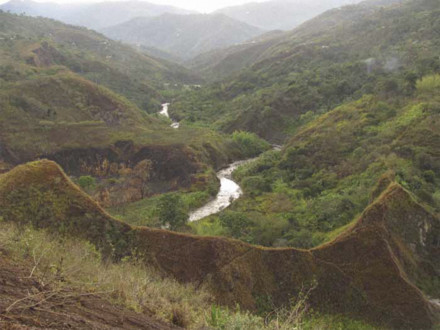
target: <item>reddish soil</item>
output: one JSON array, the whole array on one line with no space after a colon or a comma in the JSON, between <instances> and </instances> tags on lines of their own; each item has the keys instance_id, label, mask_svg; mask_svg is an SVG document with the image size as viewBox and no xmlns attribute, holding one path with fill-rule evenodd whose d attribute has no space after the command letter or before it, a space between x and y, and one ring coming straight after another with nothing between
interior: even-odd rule
<instances>
[{"instance_id":1,"label":"reddish soil","mask_svg":"<svg viewBox=\"0 0 440 330\"><path fill-rule=\"evenodd\" d=\"M174 329L177 328L156 320L149 315L139 314L114 305L99 295L91 295L72 289L64 289L60 291L56 291L48 285L44 285L38 278L30 276L32 265L12 260L5 252L0 250L0 329L33 329L37 328L52 329Z\"/></svg>"}]
</instances>

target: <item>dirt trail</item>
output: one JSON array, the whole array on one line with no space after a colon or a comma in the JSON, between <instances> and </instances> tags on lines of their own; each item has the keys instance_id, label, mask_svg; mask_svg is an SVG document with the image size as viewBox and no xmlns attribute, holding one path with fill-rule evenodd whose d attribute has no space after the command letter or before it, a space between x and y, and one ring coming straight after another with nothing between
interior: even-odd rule
<instances>
[{"instance_id":1,"label":"dirt trail","mask_svg":"<svg viewBox=\"0 0 440 330\"><path fill-rule=\"evenodd\" d=\"M6 252L0 250L0 329L33 329L37 328L52 329L178 329L154 319L149 315L139 314L114 305L98 295L92 295L71 290L56 291L48 285L43 285L39 279L34 277L29 278L32 266L23 262L18 262L7 256Z\"/></svg>"}]
</instances>

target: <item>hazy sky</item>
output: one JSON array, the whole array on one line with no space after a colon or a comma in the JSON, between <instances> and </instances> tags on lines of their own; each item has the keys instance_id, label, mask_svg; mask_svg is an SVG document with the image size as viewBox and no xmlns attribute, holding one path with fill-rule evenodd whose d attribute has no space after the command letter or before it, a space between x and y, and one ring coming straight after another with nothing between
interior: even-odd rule
<instances>
[{"instance_id":1,"label":"hazy sky","mask_svg":"<svg viewBox=\"0 0 440 330\"><path fill-rule=\"evenodd\" d=\"M152 3L172 5L178 7L205 12L209 12L221 8L229 6L238 5L245 3L252 2L263 2L266 0L148 0L146 1ZM104 0L33 0L39 2L46 2L69 3L99 2ZM10 1L8 0L0 0L0 4Z\"/></svg>"}]
</instances>

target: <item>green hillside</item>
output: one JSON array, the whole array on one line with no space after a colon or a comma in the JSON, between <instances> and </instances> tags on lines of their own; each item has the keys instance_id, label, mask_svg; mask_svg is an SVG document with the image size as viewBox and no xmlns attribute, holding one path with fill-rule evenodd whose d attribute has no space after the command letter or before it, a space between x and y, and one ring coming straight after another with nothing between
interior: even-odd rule
<instances>
[{"instance_id":1,"label":"green hillside","mask_svg":"<svg viewBox=\"0 0 440 330\"><path fill-rule=\"evenodd\" d=\"M440 315L440 10L438 0L373 0L327 12L289 32L272 32L237 46L205 54L186 64L193 70L155 58L92 31L43 18L33 18L0 12L0 327L142 328L247 329L439 329ZM189 213L203 206L220 212L190 223ZM180 126L158 113L163 102L170 102L170 115ZM196 72L211 82L202 86ZM218 192L223 201L210 203ZM240 166L234 161L249 158Z\"/></svg>"},{"instance_id":2,"label":"green hillside","mask_svg":"<svg viewBox=\"0 0 440 330\"><path fill-rule=\"evenodd\" d=\"M373 200L381 193L383 186L395 181L414 193L420 200L438 213L440 209L440 191L437 186L440 179L440 131L436 123L440 120L440 75L431 75L417 81L414 96L390 100L379 96L367 95L356 101L342 105L310 122L289 140L281 153L273 151L266 153L256 161L239 169L235 174L245 191L245 197L237 201L230 210L194 226L196 230L203 232L204 228L212 227L224 235L230 235L257 244L281 246L312 247L332 238L346 226ZM227 220L235 217L240 220L236 223Z\"/></svg>"},{"instance_id":3,"label":"green hillside","mask_svg":"<svg viewBox=\"0 0 440 330\"><path fill-rule=\"evenodd\" d=\"M160 112L160 102L185 89L184 85L197 81L180 66L151 58L131 48L109 40L92 31L62 24L48 19L36 18L0 13L0 172L5 171L20 163L44 157L56 160L69 174L77 178L86 177L93 184L88 191L105 206L136 201L154 194L178 190L203 191L201 202L210 198L218 184L214 170L237 158L243 157L238 145L229 137L206 128L193 128L182 125L178 130L170 127L170 121L160 116L147 114ZM144 186L136 171L152 179ZM140 163L147 167L135 167Z\"/></svg>"},{"instance_id":4,"label":"green hillside","mask_svg":"<svg viewBox=\"0 0 440 330\"><path fill-rule=\"evenodd\" d=\"M374 1L330 11L308 22L282 37L256 57L257 61L229 78L183 97L179 103L174 104L171 110L175 115L196 122L215 122L215 126L227 131L246 129L257 133L261 136L274 141L282 141L306 121L318 114L324 113L344 102L357 99L368 92L391 96L410 94L414 80L427 73L439 71L438 46L439 10L437 1L424 0L399 3L384 7L376 6ZM248 47L242 51L243 56L247 56ZM232 55L240 58L240 52ZM253 46L258 51L262 46ZM262 43L274 42L270 40Z\"/></svg>"},{"instance_id":5,"label":"green hillside","mask_svg":"<svg viewBox=\"0 0 440 330\"><path fill-rule=\"evenodd\" d=\"M171 86L178 84L177 88L181 88L183 84L199 83L199 79L178 65L155 59L137 51L132 48L106 38L98 33L82 28L66 25L49 19L21 16L4 13L0 13L0 47L2 54L0 61L1 69L1 77L4 81L29 79L35 72L40 71L56 66L62 66L79 75L89 80L106 87L136 103L140 108L151 113L160 110L159 104L163 99L161 93Z\"/></svg>"}]
</instances>

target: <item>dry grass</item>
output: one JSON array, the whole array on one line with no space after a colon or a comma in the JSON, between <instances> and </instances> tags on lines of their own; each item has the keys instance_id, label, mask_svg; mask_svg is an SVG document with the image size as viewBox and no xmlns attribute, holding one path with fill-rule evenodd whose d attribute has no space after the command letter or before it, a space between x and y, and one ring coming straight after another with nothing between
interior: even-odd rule
<instances>
[{"instance_id":1,"label":"dry grass","mask_svg":"<svg viewBox=\"0 0 440 330\"><path fill-rule=\"evenodd\" d=\"M81 296L96 295L123 307L142 313L146 313L166 322L190 329L210 328L217 329L263 329L276 330L299 329L372 329L372 327L356 321L332 316L312 316L307 299L313 287L306 289L294 300L289 308L275 309L264 317L240 310L239 306L234 310L216 306L210 293L204 288L196 288L192 285L181 284L172 279L163 277L154 270L138 262L133 258L127 258L118 263L103 262L100 254L93 245L85 241L60 238L41 230L36 230L28 226L19 226L3 221L0 217L0 252L5 251L18 261L29 261L29 278L36 280L43 289L39 292L31 293L27 296L10 304L6 312L19 312L31 308L44 312L50 312L60 304L64 304Z\"/></svg>"},{"instance_id":2,"label":"dry grass","mask_svg":"<svg viewBox=\"0 0 440 330\"><path fill-rule=\"evenodd\" d=\"M43 299L48 300L56 298L60 300L69 295L72 290L81 294L96 294L141 313L147 311L162 320L191 328L203 326L205 322L203 310L210 307L211 297L209 293L203 289L196 290L193 285L182 285L171 279L161 277L157 272L142 265L133 260L126 259L117 264L109 263L102 263L100 255L92 245L86 242L67 239L60 240L43 231L37 231L28 227L20 228L4 222L0 222L0 248L9 252L17 259L26 259L31 260L32 266L29 271L29 276L39 280L42 286L51 286L50 292L39 293L38 297L32 295L21 301L15 302L10 308L27 308L36 304L41 305Z\"/></svg>"}]
</instances>

